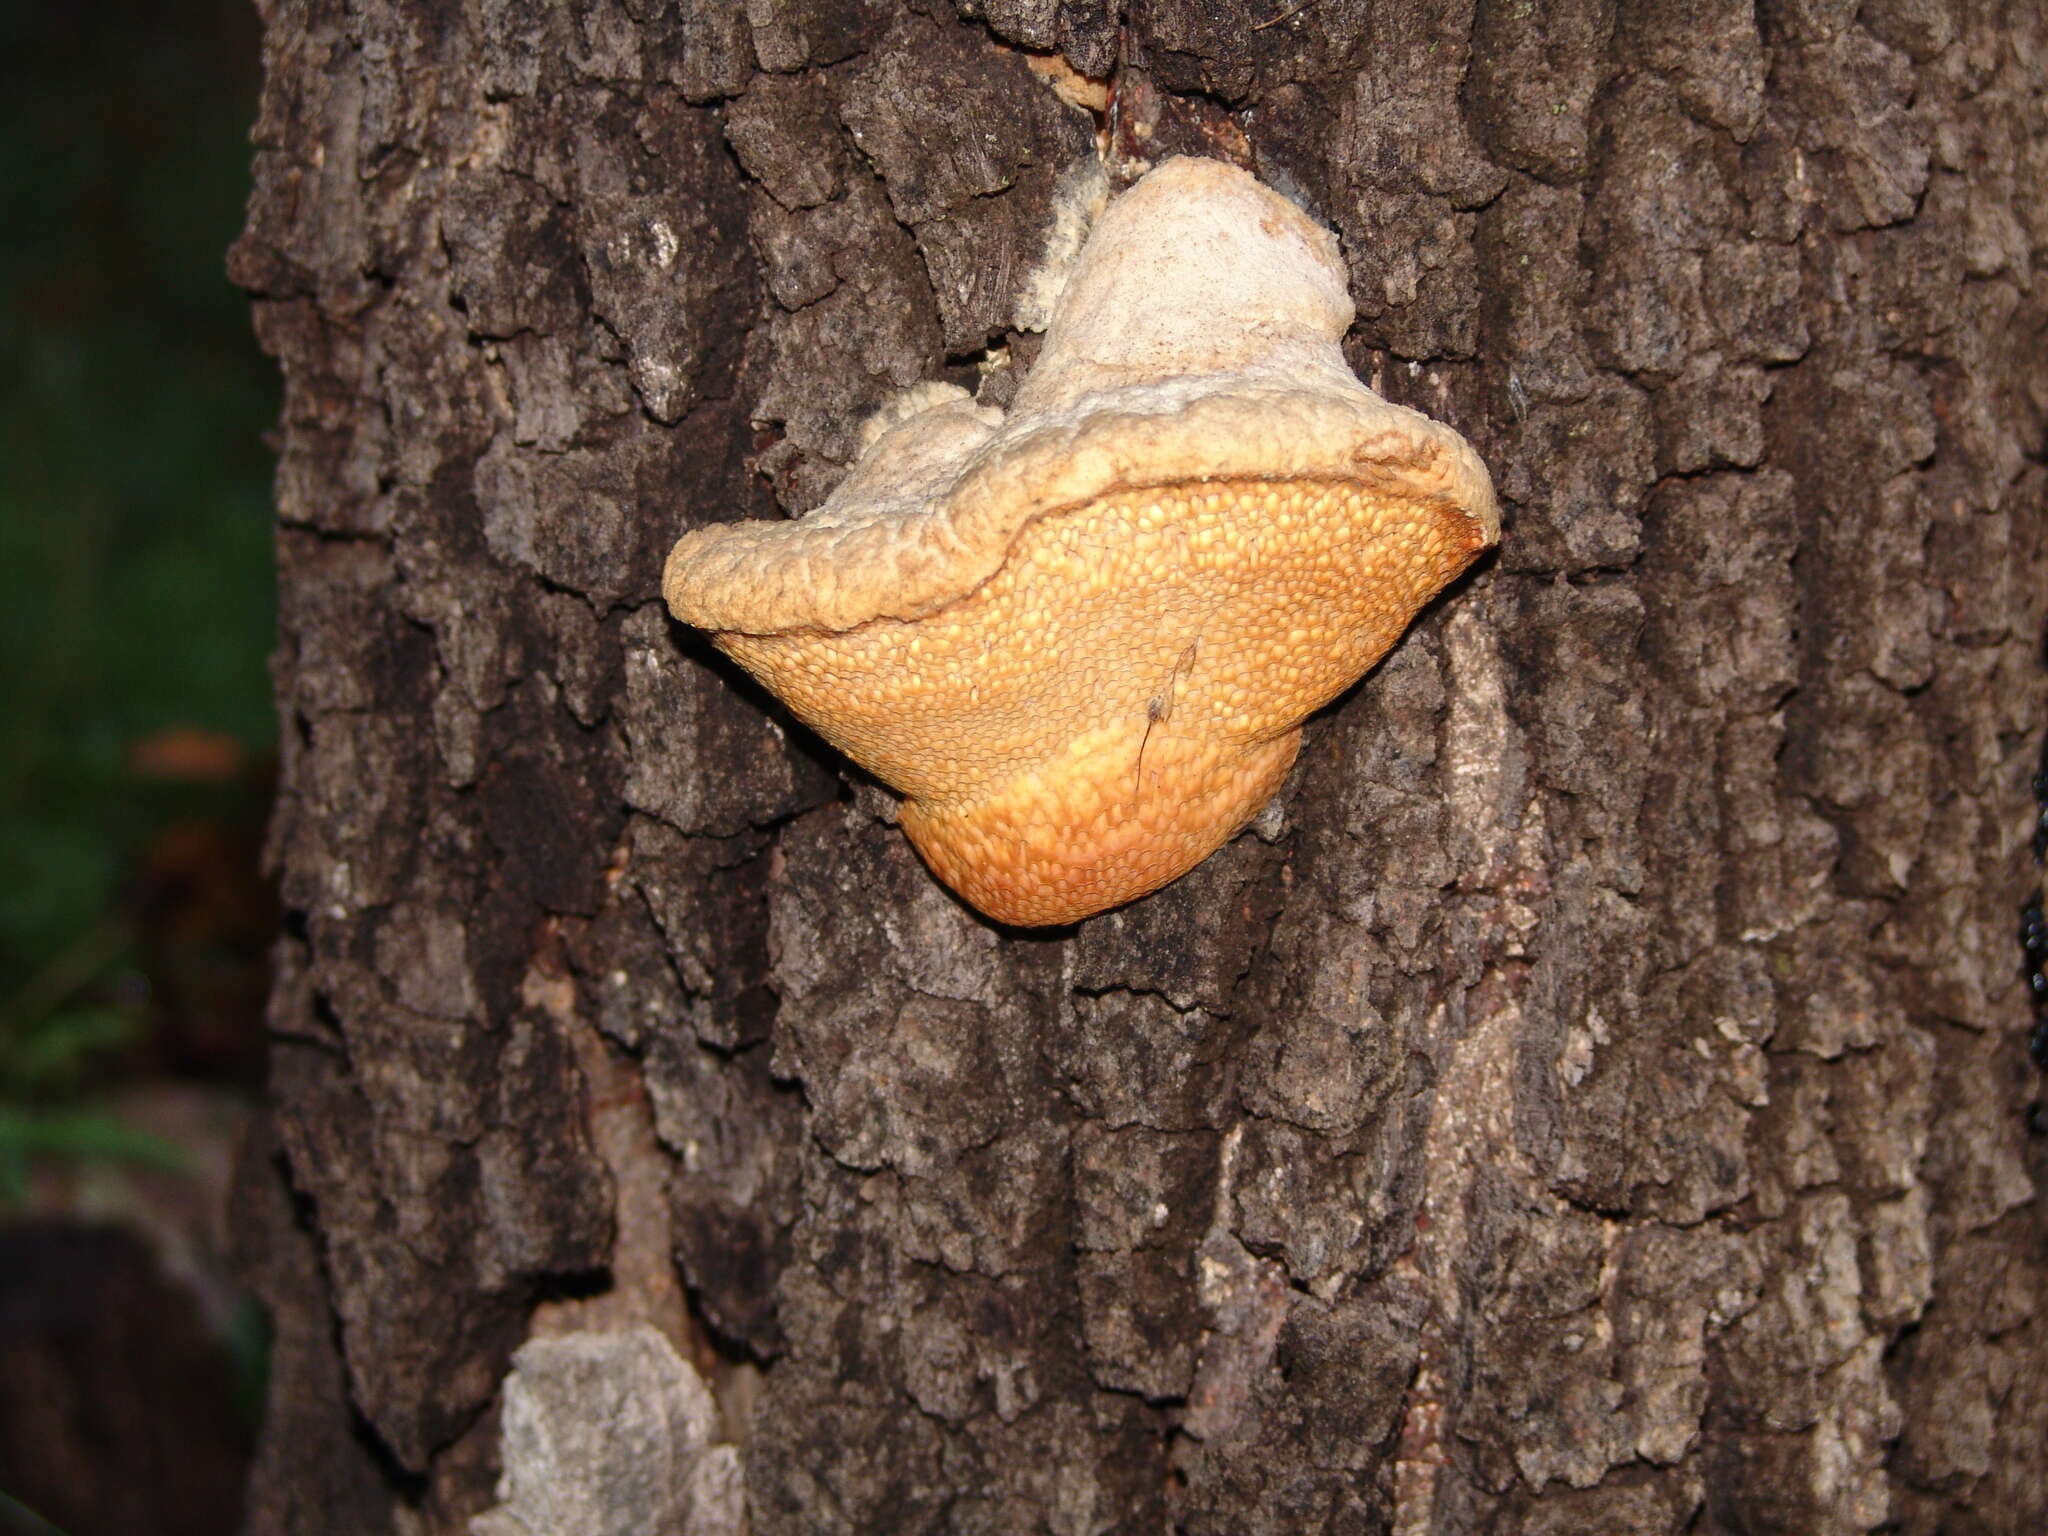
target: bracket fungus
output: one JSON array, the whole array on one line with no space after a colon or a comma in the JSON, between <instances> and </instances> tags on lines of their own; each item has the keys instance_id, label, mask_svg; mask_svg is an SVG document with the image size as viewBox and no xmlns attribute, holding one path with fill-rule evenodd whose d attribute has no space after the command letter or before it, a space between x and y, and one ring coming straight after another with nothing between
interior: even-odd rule
<instances>
[{"instance_id":1,"label":"bracket fungus","mask_svg":"<svg viewBox=\"0 0 2048 1536\"><path fill-rule=\"evenodd\" d=\"M1148 173L1102 212L1060 292L1040 354L1006 415L946 385L921 385L877 417L862 455L823 506L796 521L723 523L687 534L668 558L663 593L677 618L702 629L819 734L906 797L899 821L937 875L992 918L1026 927L1070 922L1148 893L1185 873L1239 830L1276 791L1296 756L1303 720L1371 669L1426 603L1498 537L1498 512L1485 466L1456 431L1375 395L1351 374L1337 343L1355 315L1334 235L1245 172L1217 161L1181 157Z\"/></svg>"}]
</instances>

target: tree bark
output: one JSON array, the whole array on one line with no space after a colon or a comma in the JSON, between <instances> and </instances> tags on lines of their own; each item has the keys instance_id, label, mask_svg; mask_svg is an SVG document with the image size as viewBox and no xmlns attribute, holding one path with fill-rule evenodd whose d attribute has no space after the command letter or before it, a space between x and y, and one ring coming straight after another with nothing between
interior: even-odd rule
<instances>
[{"instance_id":1,"label":"tree bark","mask_svg":"<svg viewBox=\"0 0 2048 1536\"><path fill-rule=\"evenodd\" d=\"M2033 881L2028 780L2040 755L2048 556L2048 24L2037 4L1560 4L1004 0L273 0L249 226L232 259L287 382L278 485L283 783L273 842L291 922L278 950L271 1134L247 1159L242 1243L279 1335L250 1532L459 1531L492 1500L500 1380L529 1333L649 1320L711 1379L743 1457L754 1532L2030 1532L2048 1529L2048 1270L2016 919ZM850 460L860 419L893 389L936 376L999 391L1032 345L1009 328L1064 170L1097 150L1110 143L1237 154L1340 232L1360 313L1347 347L1368 383L1459 427L1492 466L1508 514L1504 544L1310 731L1276 808L1178 885L1065 931L998 930L947 895L892 826L890 803L661 609L659 562L685 526L815 506ZM1111 124L1056 96L1037 56L1117 87Z\"/></svg>"}]
</instances>

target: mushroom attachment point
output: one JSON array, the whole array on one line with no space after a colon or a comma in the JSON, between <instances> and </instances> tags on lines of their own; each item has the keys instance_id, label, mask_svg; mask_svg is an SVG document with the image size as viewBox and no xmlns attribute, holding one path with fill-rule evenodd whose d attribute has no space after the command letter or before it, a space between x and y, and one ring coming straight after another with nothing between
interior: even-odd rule
<instances>
[{"instance_id":1,"label":"mushroom attachment point","mask_svg":"<svg viewBox=\"0 0 2048 1536\"><path fill-rule=\"evenodd\" d=\"M668 558L663 593L678 619L701 628L823 737L905 796L900 823L936 874L991 918L1028 927L1074 922L1175 880L1237 832L1274 794L1295 759L1303 720L1370 670L1433 596L1499 537L1497 508L1486 469L1461 435L1362 386L1337 347L1354 314L1334 236L1239 168L1183 157L1151 171L1103 211L1059 293L1041 353L1006 415L944 385L922 385L880 416L863 454L821 508L795 521L723 523L687 534Z\"/></svg>"}]
</instances>

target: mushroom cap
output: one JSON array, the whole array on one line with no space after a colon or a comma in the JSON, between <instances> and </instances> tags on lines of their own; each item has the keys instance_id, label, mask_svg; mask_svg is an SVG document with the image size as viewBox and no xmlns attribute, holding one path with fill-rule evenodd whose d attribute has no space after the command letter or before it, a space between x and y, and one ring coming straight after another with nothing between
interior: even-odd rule
<instances>
[{"instance_id":1,"label":"mushroom cap","mask_svg":"<svg viewBox=\"0 0 2048 1536\"><path fill-rule=\"evenodd\" d=\"M703 628L825 737L908 797L901 823L940 876L994 917L1027 925L1069 921L1166 884L1231 836L1277 788L1294 756L1301 721L1373 666L1426 602L1499 535L1487 471L1458 433L1368 391L1345 366L1337 343L1353 314L1333 236L1246 173L1219 162L1178 158L1153 171L1105 209L1058 300L1041 354L1008 415L930 385L877 437L823 507L798 521L721 524L685 535L669 559L663 590L677 618Z\"/></svg>"}]
</instances>

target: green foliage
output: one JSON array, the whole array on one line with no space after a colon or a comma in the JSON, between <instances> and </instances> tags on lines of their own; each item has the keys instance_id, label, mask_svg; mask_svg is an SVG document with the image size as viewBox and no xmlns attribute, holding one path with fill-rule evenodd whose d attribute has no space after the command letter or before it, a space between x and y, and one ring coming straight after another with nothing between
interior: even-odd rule
<instances>
[{"instance_id":1,"label":"green foliage","mask_svg":"<svg viewBox=\"0 0 2048 1536\"><path fill-rule=\"evenodd\" d=\"M38 1111L0 1106L0 1206L20 1201L26 1195L29 1163L38 1157L75 1161L116 1161L181 1172L188 1161L178 1146L131 1126L115 1116L78 1110Z\"/></svg>"},{"instance_id":2,"label":"green foliage","mask_svg":"<svg viewBox=\"0 0 2048 1536\"><path fill-rule=\"evenodd\" d=\"M63 1531L0 1489L0 1532L10 1536L66 1536Z\"/></svg>"},{"instance_id":3,"label":"green foliage","mask_svg":"<svg viewBox=\"0 0 2048 1536\"><path fill-rule=\"evenodd\" d=\"M129 1039L139 1014L119 887L139 845L174 807L165 791L144 792L125 767L130 744L163 727L199 727L266 750L272 731L264 666L272 626L267 453L260 439L276 415L274 376L251 339L246 301L225 280L222 257L240 222L255 81L220 91L222 28L253 26L253 16L196 7L0 7L0 48L20 62L0 103L0 651L0 985L0 1162L34 1149L92 1155L137 1152L103 1125L26 1107L60 1100L100 1053Z\"/></svg>"}]
</instances>

